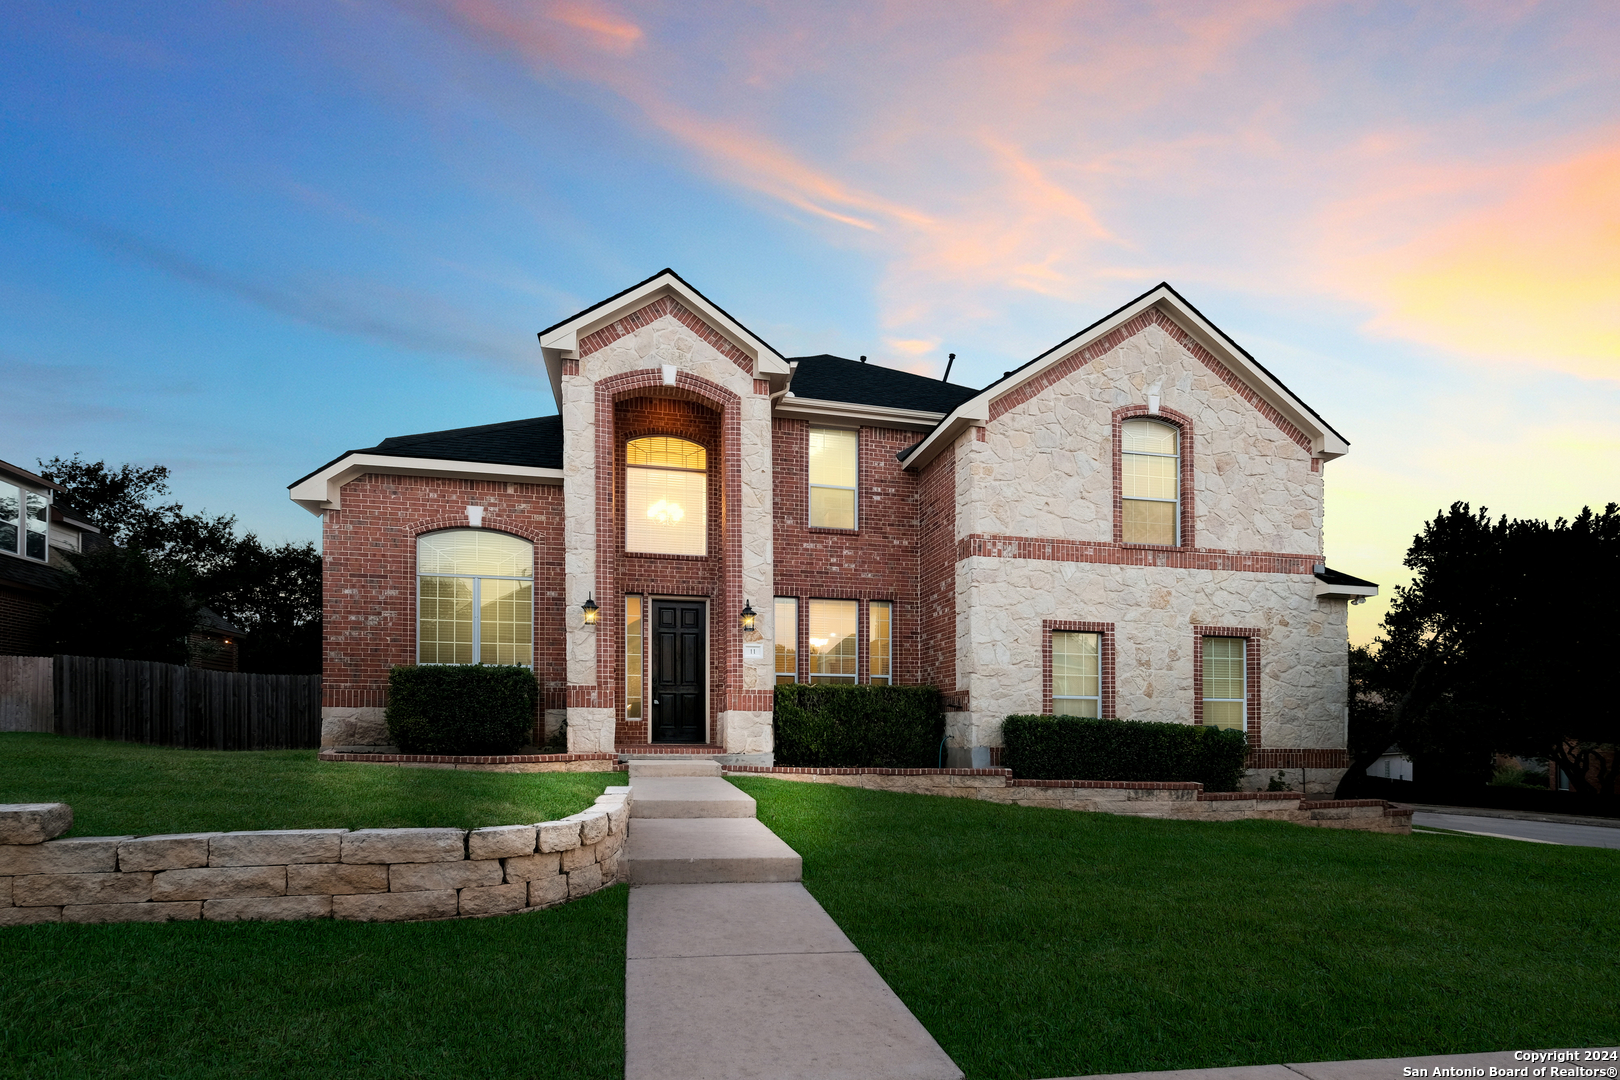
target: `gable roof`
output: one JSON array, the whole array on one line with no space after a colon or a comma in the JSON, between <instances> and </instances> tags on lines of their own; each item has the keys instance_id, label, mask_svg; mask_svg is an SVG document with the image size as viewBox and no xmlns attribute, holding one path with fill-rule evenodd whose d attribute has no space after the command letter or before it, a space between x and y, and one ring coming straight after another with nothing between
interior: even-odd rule
<instances>
[{"instance_id":1,"label":"gable roof","mask_svg":"<svg viewBox=\"0 0 1620 1080\"><path fill-rule=\"evenodd\" d=\"M342 485L367 472L407 475L459 476L464 478L535 483L561 483L563 440L561 416L553 415L454 429L390 437L375 446L348 451L289 485L292 499L317 515L328 509L341 509L340 494Z\"/></svg>"},{"instance_id":2,"label":"gable roof","mask_svg":"<svg viewBox=\"0 0 1620 1080\"><path fill-rule=\"evenodd\" d=\"M1196 346L1201 346L1282 418L1309 438L1312 455L1324 461L1347 454L1350 443L1252 356L1217 327L1166 282L1161 283L1010 372L952 411L927 437L904 454L903 463L908 468L924 465L967 427L984 425L991 417L993 404L1138 316L1156 310L1183 330Z\"/></svg>"},{"instance_id":3,"label":"gable roof","mask_svg":"<svg viewBox=\"0 0 1620 1080\"><path fill-rule=\"evenodd\" d=\"M978 394L975 389L877 365L860 362L828 354L789 359L794 371L790 387L792 397L945 414Z\"/></svg>"},{"instance_id":4,"label":"gable roof","mask_svg":"<svg viewBox=\"0 0 1620 1080\"><path fill-rule=\"evenodd\" d=\"M650 277L539 332L538 336L555 399L561 401L561 365L564 360L579 359L580 340L665 296L674 297L754 362L755 375L762 378L787 376L790 370L780 353L671 269L666 267Z\"/></svg>"}]
</instances>

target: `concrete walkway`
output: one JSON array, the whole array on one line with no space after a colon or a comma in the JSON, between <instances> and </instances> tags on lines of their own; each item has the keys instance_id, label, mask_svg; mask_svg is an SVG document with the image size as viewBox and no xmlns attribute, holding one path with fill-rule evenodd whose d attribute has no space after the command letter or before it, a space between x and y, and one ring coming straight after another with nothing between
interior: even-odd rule
<instances>
[{"instance_id":1,"label":"concrete walkway","mask_svg":"<svg viewBox=\"0 0 1620 1080\"><path fill-rule=\"evenodd\" d=\"M801 884L801 858L754 817L753 799L719 778L719 766L709 759L684 762L631 762L632 818L624 860L630 883L626 992L626 1079L636 1080L736 1080L763 1078L799 1080L960 1080L962 1073Z\"/></svg>"},{"instance_id":2,"label":"concrete walkway","mask_svg":"<svg viewBox=\"0 0 1620 1080\"><path fill-rule=\"evenodd\" d=\"M1564 1049L1535 1051L1542 1056L1534 1057L1528 1053L1508 1051L1458 1055L1431 1055L1346 1061L1128 1073L1062 1078L1058 1080L1302 1080L1404 1080L1408 1077L1489 1077L1491 1068L1516 1070L1513 1075L1551 1079L1562 1077L1615 1077L1618 1063L1613 1055L1600 1060L1586 1060L1587 1050ZM1614 1055L1614 1047L1592 1053Z\"/></svg>"}]
</instances>

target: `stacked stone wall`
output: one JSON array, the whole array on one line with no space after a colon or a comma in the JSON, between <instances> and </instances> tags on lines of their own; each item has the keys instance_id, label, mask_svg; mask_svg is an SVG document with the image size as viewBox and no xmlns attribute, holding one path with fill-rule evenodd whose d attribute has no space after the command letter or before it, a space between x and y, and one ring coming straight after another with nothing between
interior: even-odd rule
<instances>
[{"instance_id":1,"label":"stacked stone wall","mask_svg":"<svg viewBox=\"0 0 1620 1080\"><path fill-rule=\"evenodd\" d=\"M58 922L262 921L333 918L361 921L406 921L513 913L548 907L598 891L620 879L620 862L630 814L629 788L611 788L590 809L557 821L467 830L448 828L287 830L51 839L72 826L71 809L64 804L0 805L0 926Z\"/></svg>"}]
</instances>

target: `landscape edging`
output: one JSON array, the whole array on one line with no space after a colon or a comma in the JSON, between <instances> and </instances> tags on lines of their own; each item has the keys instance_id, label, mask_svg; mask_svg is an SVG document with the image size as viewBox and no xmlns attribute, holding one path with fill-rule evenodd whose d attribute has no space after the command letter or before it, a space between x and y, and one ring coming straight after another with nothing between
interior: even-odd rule
<instances>
[{"instance_id":1,"label":"landscape edging","mask_svg":"<svg viewBox=\"0 0 1620 1080\"><path fill-rule=\"evenodd\" d=\"M516 913L550 907L599 891L621 879L621 856L628 830L631 801L629 787L613 787L586 810L556 821L475 829L320 829L70 838L0 844L0 927L53 922L275 921L329 917L357 921L422 921ZM38 806L0 806L0 826L28 814L37 821ZM71 810L63 804L43 804L62 809L55 836L71 827Z\"/></svg>"},{"instance_id":2,"label":"landscape edging","mask_svg":"<svg viewBox=\"0 0 1620 1080\"><path fill-rule=\"evenodd\" d=\"M1299 825L1391 833L1411 833L1411 809L1380 799L1330 800L1312 799L1299 792L1205 792L1199 782L1051 780L1015 779L1009 769L924 769L734 766L723 769L726 775L760 775L800 782L825 783L878 790L968 798L1027 806L1185 820L1280 820Z\"/></svg>"}]
</instances>

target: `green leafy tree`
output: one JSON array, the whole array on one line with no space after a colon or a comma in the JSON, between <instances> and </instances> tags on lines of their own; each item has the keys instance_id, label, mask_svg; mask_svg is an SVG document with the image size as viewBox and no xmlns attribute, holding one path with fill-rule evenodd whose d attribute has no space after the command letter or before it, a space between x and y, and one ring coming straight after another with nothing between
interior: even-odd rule
<instances>
[{"instance_id":1,"label":"green leafy tree","mask_svg":"<svg viewBox=\"0 0 1620 1080\"><path fill-rule=\"evenodd\" d=\"M66 654L186 664L187 636L195 625L199 605L191 594L191 582L185 572L160 569L141 548L108 545L88 553L67 555L74 568L51 615L50 631L57 650Z\"/></svg>"},{"instance_id":2,"label":"green leafy tree","mask_svg":"<svg viewBox=\"0 0 1620 1080\"><path fill-rule=\"evenodd\" d=\"M1491 520L1487 511L1456 502L1415 537L1404 564L1417 573L1410 587L1397 588L1376 649L1352 656L1351 742L1356 756L1347 783L1393 741L1413 756L1423 776L1463 783L1486 782L1496 752L1548 758L1559 764L1579 791L1613 790L1616 743L1620 743L1620 711L1606 685L1620 639L1612 614L1620 600L1620 507L1610 503L1601 515L1585 508L1574 520Z\"/></svg>"},{"instance_id":3,"label":"green leafy tree","mask_svg":"<svg viewBox=\"0 0 1620 1080\"><path fill-rule=\"evenodd\" d=\"M77 455L40 462L42 475L63 486L66 508L93 521L111 543L140 553L153 574L185 588L193 610L206 605L248 634L240 644L239 660L242 670L281 673L314 673L321 669L321 559L313 544L306 542L266 546L254 533L238 536L235 516L187 513L179 502L163 501L170 495L168 467L110 466L101 461L87 462ZM113 588L114 580L103 576L82 583L78 595L91 586ZM103 606L125 603L124 593L112 592L103 597ZM90 655L123 655L102 651Z\"/></svg>"}]
</instances>

